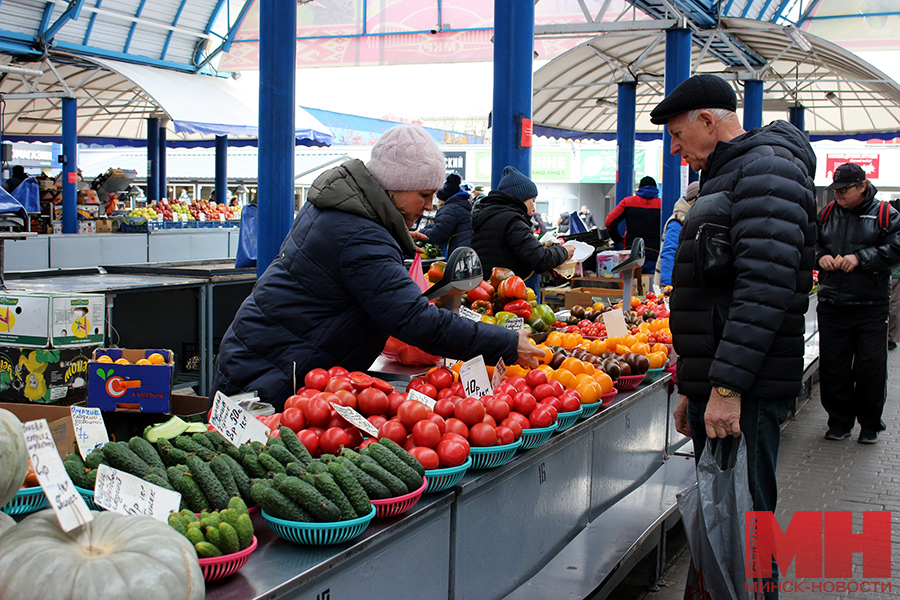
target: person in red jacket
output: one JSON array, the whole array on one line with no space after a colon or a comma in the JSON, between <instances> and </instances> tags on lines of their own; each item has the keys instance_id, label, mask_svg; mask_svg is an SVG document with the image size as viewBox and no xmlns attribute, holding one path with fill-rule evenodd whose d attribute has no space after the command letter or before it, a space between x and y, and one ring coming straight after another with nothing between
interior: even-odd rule
<instances>
[{"instance_id":1,"label":"person in red jacket","mask_svg":"<svg viewBox=\"0 0 900 600\"><path fill-rule=\"evenodd\" d=\"M645 262L642 268L642 273L654 273L660 249L661 200L656 182L653 177L647 176L640 180L639 187L635 195L624 198L606 217L605 225L612 240L623 245L626 250L631 248L632 241L637 238L643 238L645 246ZM624 237L618 229L623 220L625 225Z\"/></svg>"}]
</instances>

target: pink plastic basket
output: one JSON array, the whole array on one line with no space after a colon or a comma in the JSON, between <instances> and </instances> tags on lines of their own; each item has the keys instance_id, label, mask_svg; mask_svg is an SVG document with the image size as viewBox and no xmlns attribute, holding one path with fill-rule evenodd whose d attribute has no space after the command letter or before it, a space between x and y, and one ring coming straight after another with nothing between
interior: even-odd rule
<instances>
[{"instance_id":1,"label":"pink plastic basket","mask_svg":"<svg viewBox=\"0 0 900 600\"><path fill-rule=\"evenodd\" d=\"M219 557L209 558L200 558L199 562L205 581L214 581L232 575L244 566L247 562L251 553L257 548L257 539L254 535L251 545L247 548L238 552Z\"/></svg>"},{"instance_id":2,"label":"pink plastic basket","mask_svg":"<svg viewBox=\"0 0 900 600\"><path fill-rule=\"evenodd\" d=\"M612 401L615 397L619 391L615 389L607 393L601 395L601 403L600 408L605 408L609 407Z\"/></svg>"},{"instance_id":3,"label":"pink plastic basket","mask_svg":"<svg viewBox=\"0 0 900 600\"><path fill-rule=\"evenodd\" d=\"M375 518L386 518L398 515L408 510L417 503L427 487L428 481L426 477L423 477L423 483L418 489L410 493L397 497L380 500L372 500L371 502L376 510Z\"/></svg>"},{"instance_id":4,"label":"pink plastic basket","mask_svg":"<svg viewBox=\"0 0 900 600\"><path fill-rule=\"evenodd\" d=\"M621 376L614 381L614 384L617 390L622 391L634 389L643 381L645 374Z\"/></svg>"}]
</instances>

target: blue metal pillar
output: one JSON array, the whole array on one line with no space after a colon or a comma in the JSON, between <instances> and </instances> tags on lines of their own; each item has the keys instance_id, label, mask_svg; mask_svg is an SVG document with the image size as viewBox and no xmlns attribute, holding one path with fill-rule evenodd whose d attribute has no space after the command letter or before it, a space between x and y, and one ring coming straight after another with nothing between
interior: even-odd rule
<instances>
[{"instance_id":1,"label":"blue metal pillar","mask_svg":"<svg viewBox=\"0 0 900 600\"><path fill-rule=\"evenodd\" d=\"M806 133L805 126L805 111L804 107L800 105L789 107L789 122L796 127L802 132Z\"/></svg>"},{"instance_id":2,"label":"blue metal pillar","mask_svg":"<svg viewBox=\"0 0 900 600\"><path fill-rule=\"evenodd\" d=\"M151 202L159 199L159 119L150 117L147 123L148 147L147 151L148 155L147 184L147 199Z\"/></svg>"},{"instance_id":3,"label":"blue metal pillar","mask_svg":"<svg viewBox=\"0 0 900 600\"><path fill-rule=\"evenodd\" d=\"M492 124L492 163L491 188L497 188L504 167L513 166L530 178L531 141L530 130L532 111L532 77L534 42L534 3L530 1L512 0L496 0L494 4L494 70ZM523 146L523 125L526 121L529 129L526 141L527 146Z\"/></svg>"},{"instance_id":4,"label":"blue metal pillar","mask_svg":"<svg viewBox=\"0 0 900 600\"><path fill-rule=\"evenodd\" d=\"M63 234L78 234L77 211L77 103L76 98L62 98L62 117L63 151L65 162L63 166L62 188Z\"/></svg>"},{"instance_id":5,"label":"blue metal pillar","mask_svg":"<svg viewBox=\"0 0 900 600\"><path fill-rule=\"evenodd\" d=\"M617 106L617 169L616 192L616 205L625 197L634 194L634 164L636 121L636 82L618 83Z\"/></svg>"},{"instance_id":6,"label":"blue metal pillar","mask_svg":"<svg viewBox=\"0 0 900 600\"><path fill-rule=\"evenodd\" d=\"M743 123L743 128L748 131L762 126L763 94L763 81L757 80L746 80L744 84Z\"/></svg>"},{"instance_id":7,"label":"blue metal pillar","mask_svg":"<svg viewBox=\"0 0 900 600\"><path fill-rule=\"evenodd\" d=\"M295 113L294 108L296 49L296 0L260 0L260 89L258 171L258 196L259 218L257 272L260 277L278 253L281 245L290 228L293 216L294 194Z\"/></svg>"},{"instance_id":8,"label":"blue metal pillar","mask_svg":"<svg viewBox=\"0 0 900 600\"><path fill-rule=\"evenodd\" d=\"M217 135L215 139L215 191L217 203L223 204L227 204L227 196L228 192L227 185L227 161L228 139L226 135Z\"/></svg>"},{"instance_id":9,"label":"blue metal pillar","mask_svg":"<svg viewBox=\"0 0 900 600\"><path fill-rule=\"evenodd\" d=\"M168 199L167 192L167 175L166 164L167 138L166 119L160 119L159 132L159 184L159 199L162 200Z\"/></svg>"},{"instance_id":10,"label":"blue metal pillar","mask_svg":"<svg viewBox=\"0 0 900 600\"><path fill-rule=\"evenodd\" d=\"M666 31L665 74L665 91L666 95L670 94L679 84L690 77L691 59L691 31L687 29L671 29ZM663 163L661 219L661 228L672 213L675 204L681 195L681 155L670 155L671 139L667 127L663 127Z\"/></svg>"}]
</instances>

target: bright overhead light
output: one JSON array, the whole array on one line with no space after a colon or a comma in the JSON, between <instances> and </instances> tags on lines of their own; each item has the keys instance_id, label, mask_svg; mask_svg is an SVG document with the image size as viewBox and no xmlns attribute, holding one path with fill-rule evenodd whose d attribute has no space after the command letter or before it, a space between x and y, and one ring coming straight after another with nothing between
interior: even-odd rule
<instances>
[{"instance_id":1,"label":"bright overhead light","mask_svg":"<svg viewBox=\"0 0 900 600\"><path fill-rule=\"evenodd\" d=\"M603 108L617 109L617 103L603 98L599 98L595 100L596 105Z\"/></svg>"},{"instance_id":2,"label":"bright overhead light","mask_svg":"<svg viewBox=\"0 0 900 600\"><path fill-rule=\"evenodd\" d=\"M784 30L786 34L791 40L796 45L805 52L809 52L813 49L812 45L799 30L793 27L785 27Z\"/></svg>"},{"instance_id":3,"label":"bright overhead light","mask_svg":"<svg viewBox=\"0 0 900 600\"><path fill-rule=\"evenodd\" d=\"M825 98L829 100L833 104L837 107L842 107L843 104L840 98L833 92L830 91L825 94Z\"/></svg>"}]
</instances>

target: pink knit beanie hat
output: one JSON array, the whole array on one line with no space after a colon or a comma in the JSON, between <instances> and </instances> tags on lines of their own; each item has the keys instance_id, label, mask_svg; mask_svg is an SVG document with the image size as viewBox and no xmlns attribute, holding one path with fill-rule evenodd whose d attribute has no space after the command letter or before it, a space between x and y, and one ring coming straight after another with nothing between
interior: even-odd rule
<instances>
[{"instance_id":1,"label":"pink knit beanie hat","mask_svg":"<svg viewBox=\"0 0 900 600\"><path fill-rule=\"evenodd\" d=\"M366 166L370 172L387 191L427 190L438 189L443 185L446 171L444 155L435 142L425 130L416 125L399 125L385 132L373 147L371 157Z\"/></svg>"}]
</instances>

